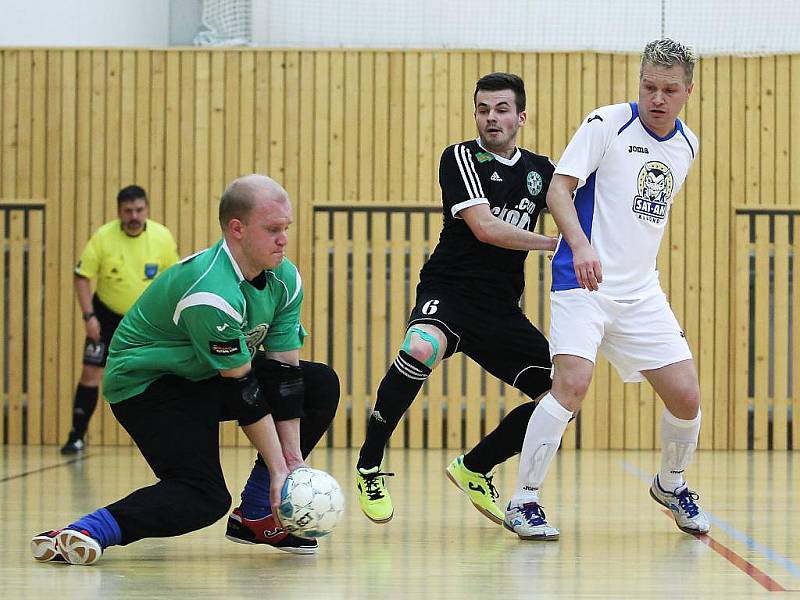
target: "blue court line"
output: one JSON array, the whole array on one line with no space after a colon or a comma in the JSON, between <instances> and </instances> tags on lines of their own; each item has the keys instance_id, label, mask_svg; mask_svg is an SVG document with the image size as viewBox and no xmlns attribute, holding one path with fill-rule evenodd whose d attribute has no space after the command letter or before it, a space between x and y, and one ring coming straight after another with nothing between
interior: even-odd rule
<instances>
[{"instance_id":1,"label":"blue court line","mask_svg":"<svg viewBox=\"0 0 800 600\"><path fill-rule=\"evenodd\" d=\"M796 577L800 577L800 565L774 551L768 547L757 542L745 533L740 531L733 526L705 511L708 517L710 522L734 539L742 543L748 548L756 551L760 553L770 561L780 566ZM649 486L652 482L652 475L644 472L628 462L620 461L620 465L630 474L638 478Z\"/></svg>"}]
</instances>

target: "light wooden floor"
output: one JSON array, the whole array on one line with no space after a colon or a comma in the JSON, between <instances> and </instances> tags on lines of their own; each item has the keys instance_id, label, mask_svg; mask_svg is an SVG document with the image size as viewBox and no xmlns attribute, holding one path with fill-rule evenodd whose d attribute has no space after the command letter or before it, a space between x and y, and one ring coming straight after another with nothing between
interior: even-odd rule
<instances>
[{"instance_id":1,"label":"light wooden floor","mask_svg":"<svg viewBox=\"0 0 800 600\"><path fill-rule=\"evenodd\" d=\"M30 535L59 526L152 481L152 475L134 449L91 447L84 458L69 463L55 448L6 447L0 450L0 590L3 600L22 598L376 598L572 598L713 598L800 597L800 453L700 452L690 474L712 519L712 534L701 539L683 534L647 495L648 482L659 456L652 452L563 451L556 460L542 498L551 522L562 530L559 542L524 542L478 514L442 475L452 451L388 450L386 467L398 474L390 482L397 513L388 525L374 525L361 515L352 492L355 451L318 450L309 463L332 473L344 487L348 499L347 516L331 537L323 539L318 556L295 556L264 548L233 544L224 539L224 520L204 530L179 538L141 541L125 548L110 548L95 567L35 563L28 553ZM225 448L222 460L235 499L249 471L252 452ZM516 460L499 469L496 482L505 499L510 494L516 474Z\"/></svg>"}]
</instances>

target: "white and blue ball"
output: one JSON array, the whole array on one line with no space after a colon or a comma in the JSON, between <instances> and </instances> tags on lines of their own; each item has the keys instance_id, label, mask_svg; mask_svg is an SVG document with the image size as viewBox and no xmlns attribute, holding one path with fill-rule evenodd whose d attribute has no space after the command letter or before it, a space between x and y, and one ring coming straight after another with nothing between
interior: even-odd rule
<instances>
[{"instance_id":1,"label":"white and blue ball","mask_svg":"<svg viewBox=\"0 0 800 600\"><path fill-rule=\"evenodd\" d=\"M329 534L341 518L344 511L344 497L337 481L329 474L323 471L307 467L300 467L289 474L282 488L279 515L281 522L287 531L300 536L317 538Z\"/></svg>"}]
</instances>

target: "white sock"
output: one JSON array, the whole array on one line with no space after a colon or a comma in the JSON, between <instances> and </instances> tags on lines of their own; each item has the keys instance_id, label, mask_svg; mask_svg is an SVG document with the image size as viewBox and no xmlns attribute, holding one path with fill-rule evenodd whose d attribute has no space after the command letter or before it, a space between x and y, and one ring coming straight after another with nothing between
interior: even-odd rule
<instances>
[{"instance_id":1,"label":"white sock","mask_svg":"<svg viewBox=\"0 0 800 600\"><path fill-rule=\"evenodd\" d=\"M562 406L550 392L539 403L533 412L528 424L520 457L517 488L511 500L511 504L523 504L529 502L538 502L538 493L551 463L559 446L562 436L573 413Z\"/></svg>"},{"instance_id":2,"label":"white sock","mask_svg":"<svg viewBox=\"0 0 800 600\"><path fill-rule=\"evenodd\" d=\"M661 458L661 465L658 475L659 483L662 489L670 492L681 488L685 485L684 472L692 460L697 444L701 422L701 411L693 420L685 420L677 418L665 408L662 415L661 424L662 451Z\"/></svg>"}]
</instances>

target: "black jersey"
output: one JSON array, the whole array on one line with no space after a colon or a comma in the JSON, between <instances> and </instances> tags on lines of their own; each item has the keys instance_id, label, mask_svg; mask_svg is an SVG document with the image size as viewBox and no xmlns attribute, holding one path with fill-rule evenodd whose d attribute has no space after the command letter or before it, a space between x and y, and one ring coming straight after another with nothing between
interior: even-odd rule
<instances>
[{"instance_id":1,"label":"black jersey","mask_svg":"<svg viewBox=\"0 0 800 600\"><path fill-rule=\"evenodd\" d=\"M419 275L422 286L441 284L457 288L461 293L479 298L518 301L524 288L524 262L528 251L505 249L479 241L458 213L463 209L480 204L488 204L492 214L508 223L529 231L534 231L540 211L546 206L546 195L554 170L554 165L547 157L538 155L524 149L517 149L510 160L484 150L476 139L447 147L440 160L439 179L443 202L443 226L437 246Z\"/></svg>"}]
</instances>

